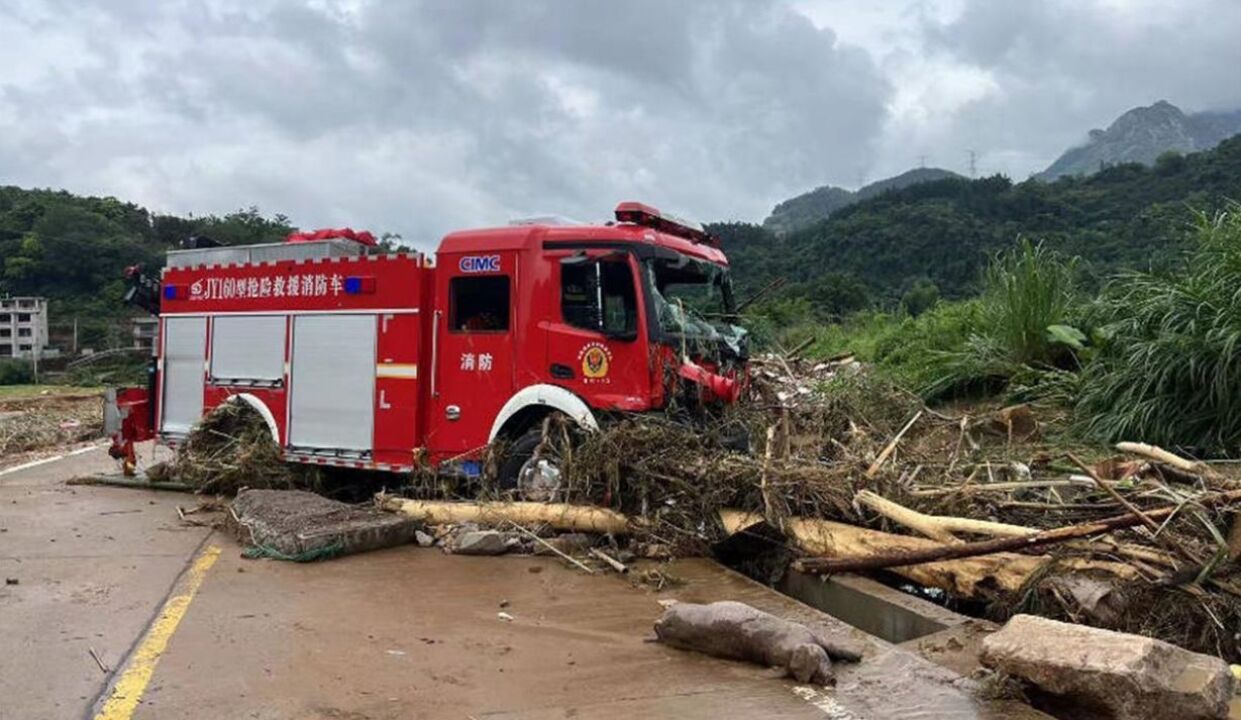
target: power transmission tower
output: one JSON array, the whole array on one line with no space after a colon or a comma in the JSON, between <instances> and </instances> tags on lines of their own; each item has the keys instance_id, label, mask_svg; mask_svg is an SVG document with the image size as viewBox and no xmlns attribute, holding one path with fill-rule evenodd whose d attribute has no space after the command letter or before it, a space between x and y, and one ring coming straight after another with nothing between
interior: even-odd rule
<instances>
[{"instance_id":1,"label":"power transmission tower","mask_svg":"<svg viewBox=\"0 0 1241 720\"><path fill-rule=\"evenodd\" d=\"M918 156L919 158L919 164L920 168L926 168L926 160L927 156L924 154L922 154Z\"/></svg>"},{"instance_id":2,"label":"power transmission tower","mask_svg":"<svg viewBox=\"0 0 1241 720\"><path fill-rule=\"evenodd\" d=\"M969 157L969 173L971 178L975 178L977 173L976 158L976 152L972 149L968 151Z\"/></svg>"}]
</instances>

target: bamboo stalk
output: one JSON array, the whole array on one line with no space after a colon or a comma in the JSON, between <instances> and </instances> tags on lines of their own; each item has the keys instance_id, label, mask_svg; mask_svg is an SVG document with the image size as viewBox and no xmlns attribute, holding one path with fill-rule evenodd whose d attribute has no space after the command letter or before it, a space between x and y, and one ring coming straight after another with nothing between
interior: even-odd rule
<instances>
[{"instance_id":1,"label":"bamboo stalk","mask_svg":"<svg viewBox=\"0 0 1241 720\"><path fill-rule=\"evenodd\" d=\"M888 458L893 452L905 434L922 415L923 411L919 410L883 449L879 455L871 465L865 472L866 478L872 478L876 475Z\"/></svg>"},{"instance_id":2,"label":"bamboo stalk","mask_svg":"<svg viewBox=\"0 0 1241 720\"><path fill-rule=\"evenodd\" d=\"M1067 479L1027 481L1009 481L978 484L971 484L953 487L915 490L910 493L916 496L926 497L948 495L960 492L1009 492L1027 489L1036 489L1077 486L1093 486L1093 482L1088 477L1072 477Z\"/></svg>"},{"instance_id":3,"label":"bamboo stalk","mask_svg":"<svg viewBox=\"0 0 1241 720\"><path fill-rule=\"evenodd\" d=\"M1126 510L1132 515L1136 516L1150 531L1156 542L1169 546L1193 562L1201 563L1201 559L1182 545L1171 538L1161 535L1161 526L1139 508L1131 503L1112 486L1104 481L1093 469L1072 453L1067 453L1067 457L1090 477L1092 481L1107 493Z\"/></svg>"},{"instance_id":4,"label":"bamboo stalk","mask_svg":"<svg viewBox=\"0 0 1241 720\"><path fill-rule=\"evenodd\" d=\"M1186 459L1157 446L1144 443L1130 442L1118 442L1114 447L1118 451L1137 455L1161 462L1182 471L1197 474L1208 473L1211 471L1204 464Z\"/></svg>"},{"instance_id":5,"label":"bamboo stalk","mask_svg":"<svg viewBox=\"0 0 1241 720\"><path fill-rule=\"evenodd\" d=\"M568 561L584 571L588 574L594 574L594 569L588 566L569 555L563 552L520 524L510 522L511 525L556 555Z\"/></svg>"},{"instance_id":6,"label":"bamboo stalk","mask_svg":"<svg viewBox=\"0 0 1241 720\"><path fill-rule=\"evenodd\" d=\"M603 551L597 548L590 548L588 551L591 555L599 559L607 564L615 571L620 574L627 574L629 570L627 566Z\"/></svg>"}]
</instances>

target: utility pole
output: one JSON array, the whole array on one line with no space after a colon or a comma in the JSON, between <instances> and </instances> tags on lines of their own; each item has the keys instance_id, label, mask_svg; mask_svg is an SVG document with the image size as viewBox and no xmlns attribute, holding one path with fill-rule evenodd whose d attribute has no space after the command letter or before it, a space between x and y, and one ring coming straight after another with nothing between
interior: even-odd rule
<instances>
[{"instance_id":1,"label":"utility pole","mask_svg":"<svg viewBox=\"0 0 1241 720\"><path fill-rule=\"evenodd\" d=\"M977 173L976 158L976 153L974 149L968 150L969 158L969 173L971 178L975 178Z\"/></svg>"},{"instance_id":2,"label":"utility pole","mask_svg":"<svg viewBox=\"0 0 1241 720\"><path fill-rule=\"evenodd\" d=\"M78 350L78 318L75 316L73 320L73 325L72 348L71 354L76 357Z\"/></svg>"}]
</instances>

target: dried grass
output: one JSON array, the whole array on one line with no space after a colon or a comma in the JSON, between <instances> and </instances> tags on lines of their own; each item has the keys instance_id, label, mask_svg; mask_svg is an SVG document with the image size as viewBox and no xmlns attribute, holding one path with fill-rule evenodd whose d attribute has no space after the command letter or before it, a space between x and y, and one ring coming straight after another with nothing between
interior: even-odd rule
<instances>
[{"instance_id":1,"label":"dried grass","mask_svg":"<svg viewBox=\"0 0 1241 720\"><path fill-rule=\"evenodd\" d=\"M0 456L6 456L99 438L103 431L102 400L98 397L65 399L50 398L0 404Z\"/></svg>"},{"instance_id":2,"label":"dried grass","mask_svg":"<svg viewBox=\"0 0 1241 720\"><path fill-rule=\"evenodd\" d=\"M285 461L263 418L249 406L242 403L226 402L212 410L198 423L179 447L173 460L156 473L195 488L197 492L209 494L234 494L242 488L291 489L308 487L306 475L300 468Z\"/></svg>"}]
</instances>

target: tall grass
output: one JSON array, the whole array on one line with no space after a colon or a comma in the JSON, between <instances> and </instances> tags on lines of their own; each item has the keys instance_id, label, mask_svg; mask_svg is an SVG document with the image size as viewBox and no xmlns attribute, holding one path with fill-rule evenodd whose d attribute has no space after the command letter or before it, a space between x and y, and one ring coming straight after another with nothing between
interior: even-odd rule
<instances>
[{"instance_id":1,"label":"tall grass","mask_svg":"<svg viewBox=\"0 0 1241 720\"><path fill-rule=\"evenodd\" d=\"M1084 374L1078 409L1086 434L1102 440L1128 439L1191 448L1203 453L1236 452L1241 442L1241 207L1236 204L1213 216L1199 215L1194 231L1197 246L1181 270L1171 275L1131 274L1117 278L1108 285L1098 307L1110 338Z\"/></svg>"},{"instance_id":2,"label":"tall grass","mask_svg":"<svg viewBox=\"0 0 1241 720\"><path fill-rule=\"evenodd\" d=\"M1059 379L1058 366L1075 359L1070 350L1049 336L1049 328L1067 323L1077 307L1076 259L1066 259L1038 244L1023 239L1018 245L997 255L984 274L984 288L968 336L953 348L928 351L914 373L921 381L918 389L928 398L1000 391L1019 377L1027 390L1037 384L1038 375L1046 371Z\"/></svg>"},{"instance_id":3,"label":"tall grass","mask_svg":"<svg viewBox=\"0 0 1241 720\"><path fill-rule=\"evenodd\" d=\"M1065 322L1077 299L1075 280L1077 258L1065 259L1040 245L1023 239L1017 247L997 255L986 271L983 297L984 321L989 339L1001 348L1008 361L1023 364L1050 364L1054 358L1047 328Z\"/></svg>"}]
</instances>

